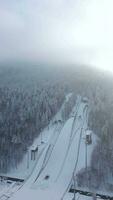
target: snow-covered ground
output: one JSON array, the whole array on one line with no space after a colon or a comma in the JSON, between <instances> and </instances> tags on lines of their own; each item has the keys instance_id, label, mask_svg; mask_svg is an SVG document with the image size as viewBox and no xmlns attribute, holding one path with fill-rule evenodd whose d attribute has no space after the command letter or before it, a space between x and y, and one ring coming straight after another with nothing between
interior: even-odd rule
<instances>
[{"instance_id":1,"label":"snow-covered ground","mask_svg":"<svg viewBox=\"0 0 113 200\"><path fill-rule=\"evenodd\" d=\"M5 200L9 198L11 196L21 188L21 183L13 182L15 181L11 182L10 180L10 183L4 180L4 182L3 180L0 184L0 200Z\"/></svg>"},{"instance_id":2,"label":"snow-covered ground","mask_svg":"<svg viewBox=\"0 0 113 200\"><path fill-rule=\"evenodd\" d=\"M68 93L70 94L66 95L65 100L61 108L58 112L53 118L50 122L50 123L38 136L34 141L31 147L29 147L27 152L24 157L22 161L18 166L17 168L12 168L10 171L10 172L3 174L5 173L1 173L0 175L8 176L10 177L14 177L26 180L31 174L35 167L42 153L50 141L51 140L53 140L53 137L57 137L63 125L61 122L54 123L54 121L62 120L62 112L65 106L65 105L69 100L72 95L72 93ZM31 160L31 151L32 146L34 146L38 146L38 153L36 159L37 160Z\"/></svg>"},{"instance_id":3,"label":"snow-covered ground","mask_svg":"<svg viewBox=\"0 0 113 200\"><path fill-rule=\"evenodd\" d=\"M55 144L55 143L57 140L61 130L64 125L64 123L59 122L55 123L53 122L60 120L62 120L62 112L64 108L66 103L70 100L70 98L72 95L72 93L69 93L66 97L64 102L57 114L53 118L50 122L50 123L41 133L34 141L31 147L29 147L28 151L25 155L22 161L18 166L17 168L13 168L10 172L4 174L0 174L1 175L10 177L14 177L27 180L32 174L32 173L37 165L38 162L44 151L45 153L47 149L50 144ZM14 187L17 188L15 182L12 186L12 184L8 184L7 181L2 181L4 182L0 182L0 199L2 195L6 195L10 191L12 191L11 187L13 186L13 190L14 192ZM33 160L31 160L31 150L32 146L37 146L38 146L38 153L35 161ZM5 199L5 197L2 198ZM18 188L20 187L19 185Z\"/></svg>"},{"instance_id":4,"label":"snow-covered ground","mask_svg":"<svg viewBox=\"0 0 113 200\"><path fill-rule=\"evenodd\" d=\"M37 197L42 200L51 200L49 199L59 200L65 196L66 193L67 195L68 190L73 178L73 173L76 167L76 161L78 158L78 151L80 144L83 133L84 134L85 130L87 127L87 109L85 109L86 105L84 103L80 103L78 106L77 113L75 113L76 119L76 121L74 117L69 118L62 129L57 141L54 146L52 150L49 154L49 155L45 153L47 152L49 147L44 151L32 175L20 191L15 194L12 199L19 200L17 199L22 199L23 197L29 200L33 199L33 200L37 199ZM48 156L48 158L45 162L45 158Z\"/></svg>"},{"instance_id":5,"label":"snow-covered ground","mask_svg":"<svg viewBox=\"0 0 113 200\"><path fill-rule=\"evenodd\" d=\"M68 192L73 182L73 178L77 173L80 169L84 168L86 164L86 157L85 152L86 154L85 133L87 128L88 116L88 108L87 104L83 103L80 96L78 96L75 107L73 109L68 120L64 123L60 122L58 123L54 123L55 121L62 120L62 115L61 114L66 102L68 101L72 94L66 96L65 101L60 110L52 120L47 128L40 135L34 142L33 145L38 145L39 149L38 154L36 161L29 161L30 157L27 153L24 158L22 163L18 166L18 170L10 172L10 176L12 175L17 177L25 178L26 180L24 184L21 188L17 187L16 186L9 190L10 194L14 189L17 191L11 198L11 200L16 200L25 199L29 200L33 199L33 200L37 199L42 200L52 200L50 199L59 200L72 200L74 195ZM94 147L97 139L95 135L93 135L93 141L92 145L87 146L87 165L90 165L91 154ZM76 199L88 200L93 199L90 197L86 197L76 193ZM30 153L31 146L28 151ZM43 143L40 142L43 140Z\"/></svg>"},{"instance_id":6,"label":"snow-covered ground","mask_svg":"<svg viewBox=\"0 0 113 200\"><path fill-rule=\"evenodd\" d=\"M92 197L88 197L83 195L77 194L79 193L75 194L75 199L72 198L74 198L74 194L70 193L67 193L63 200L93 200ZM96 199L98 200L98 198ZM102 199L101 198L101 200L102 200Z\"/></svg>"}]
</instances>

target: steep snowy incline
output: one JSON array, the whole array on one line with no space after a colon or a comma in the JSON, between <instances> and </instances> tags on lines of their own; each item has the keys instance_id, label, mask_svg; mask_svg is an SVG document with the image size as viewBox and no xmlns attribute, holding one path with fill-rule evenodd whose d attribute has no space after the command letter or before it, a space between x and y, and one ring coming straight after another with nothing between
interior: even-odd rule
<instances>
[{"instance_id":1,"label":"steep snowy incline","mask_svg":"<svg viewBox=\"0 0 113 200\"><path fill-rule=\"evenodd\" d=\"M53 143L54 145L54 142L59 135L60 130L64 124L65 122L65 120L63 120L62 115L63 111L64 111L66 106L69 101L70 103L70 99L73 95L72 93L68 93L65 97L64 101L60 108L56 114L51 120L47 126L40 132L40 134L37 133L37 137L34 140L31 146L27 148L25 154L24 153L23 158L21 161L18 165L19 166L12 167L7 173L0 173L1 176L5 176L17 178L26 180L29 176L30 177L33 171L36 166L38 161L44 150L44 148L46 148L50 142L50 140L54 140ZM35 160L31 160L31 150L34 146L38 146L38 152ZM78 102L78 98L77 96L77 100Z\"/></svg>"},{"instance_id":2,"label":"steep snowy incline","mask_svg":"<svg viewBox=\"0 0 113 200\"><path fill-rule=\"evenodd\" d=\"M42 168L42 171L39 171L40 173L35 174L35 179L34 183L32 183L31 187L24 186L17 194L16 193L12 199L13 200L25 199L29 200L33 199L33 200L37 199L42 200L48 200L52 199L56 200L60 200L68 189L69 184L72 180L73 172L75 168L76 162L78 155L78 150L86 118L86 113L84 109L86 105L82 102L79 107L78 112L76 116L76 120L72 117L69 119L63 128L61 133L55 146L54 147L49 159L44 168ZM73 123L75 123L73 133L72 132ZM43 166L43 161L42 164Z\"/></svg>"},{"instance_id":3,"label":"steep snowy incline","mask_svg":"<svg viewBox=\"0 0 113 200\"><path fill-rule=\"evenodd\" d=\"M23 188L25 187L29 187L38 179L39 175L40 175L47 164L49 160L57 142L58 139L59 141L59 137L61 137L65 124L64 124L55 131L50 139L50 140L47 144L45 148L40 156L40 157L35 168L34 169L34 170L31 175L26 181L26 183L24 183Z\"/></svg>"}]
</instances>

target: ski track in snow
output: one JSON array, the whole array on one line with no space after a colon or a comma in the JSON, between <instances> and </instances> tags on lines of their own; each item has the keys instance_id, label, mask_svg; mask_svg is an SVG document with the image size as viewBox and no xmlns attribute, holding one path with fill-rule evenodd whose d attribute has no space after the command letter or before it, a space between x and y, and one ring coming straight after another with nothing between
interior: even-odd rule
<instances>
[{"instance_id":1,"label":"ski track in snow","mask_svg":"<svg viewBox=\"0 0 113 200\"><path fill-rule=\"evenodd\" d=\"M42 150L32 171L26 180L23 185L15 189L13 196L9 199L14 200L18 200L23 199L32 200L72 200L74 195L68 192L72 183L73 179L73 175L75 175L81 168L85 167L85 155L84 157L85 149L85 142L84 138L85 134L85 130L87 129L88 117L88 105L82 102L80 96L78 96L75 106L70 117L66 122L66 123L59 126L55 126L55 129L49 140L45 146ZM88 147L88 154L89 158L87 163L90 164L91 153L96 143L96 138L94 137L93 145ZM76 194L76 199L81 200L88 200L93 199L90 197L85 197L79 194ZM55 117L56 120L61 114L57 114ZM71 94L65 99L68 101Z\"/></svg>"},{"instance_id":2,"label":"ski track in snow","mask_svg":"<svg viewBox=\"0 0 113 200\"><path fill-rule=\"evenodd\" d=\"M37 199L42 200L59 200L63 199L64 196L65 198L65 192L67 192L69 185L72 180L74 169L75 169L76 161L78 158L78 153L77 149L80 148L81 138L83 133L87 127L87 112L83 111L86 106L84 103L80 103L78 107L78 110L76 114L76 118L69 118L66 123L62 129L57 141L56 141L55 145L50 154L49 159L46 163L45 161L45 166L42 171L43 172L39 173L41 168L43 165L45 156L49 147L44 150L44 152L39 161L36 168L33 173L31 177L21 189L21 190L16 193L11 199L14 200L24 199L22 198L29 200L33 199L33 200ZM37 174L39 174L38 178L36 179ZM44 178L48 176L48 180Z\"/></svg>"}]
</instances>

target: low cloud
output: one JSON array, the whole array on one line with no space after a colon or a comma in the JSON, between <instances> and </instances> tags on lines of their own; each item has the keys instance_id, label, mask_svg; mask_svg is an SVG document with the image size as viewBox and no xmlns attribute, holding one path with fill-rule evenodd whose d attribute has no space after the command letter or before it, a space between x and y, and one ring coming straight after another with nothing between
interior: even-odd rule
<instances>
[{"instance_id":1,"label":"low cloud","mask_svg":"<svg viewBox=\"0 0 113 200\"><path fill-rule=\"evenodd\" d=\"M113 69L112 65L113 63L112 59L113 51L113 26L112 28L113 14L112 12L113 8L113 0L69 0L71 1L63 0L41 0L43 1L35 0L22 0L18 1L10 0L10 2L7 0L0 0L0 61L13 60L27 60L41 62L45 61L54 62L65 62L90 64L104 69Z\"/></svg>"}]
</instances>

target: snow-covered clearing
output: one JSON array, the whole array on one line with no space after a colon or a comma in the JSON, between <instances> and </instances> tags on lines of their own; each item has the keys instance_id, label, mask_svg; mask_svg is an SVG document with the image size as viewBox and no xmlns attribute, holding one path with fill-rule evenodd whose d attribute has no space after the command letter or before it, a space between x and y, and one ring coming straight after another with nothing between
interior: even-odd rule
<instances>
[{"instance_id":1,"label":"snow-covered clearing","mask_svg":"<svg viewBox=\"0 0 113 200\"><path fill-rule=\"evenodd\" d=\"M26 180L21 188L18 187L18 191L11 197L12 200L16 200L25 199L29 200L33 199L33 200L37 199L42 200L52 200L50 199L59 200L73 200L73 194L69 193L69 190L72 185L73 181L73 177L76 176L77 172L81 169L85 167L86 163L86 150L85 135L87 127L88 117L88 105L81 101L81 97L78 96L75 107L73 109L68 120L64 124L60 121L56 123L56 121L61 120L62 115L61 114L66 102L68 101L72 94L69 94L66 99L60 110L52 120L49 125L35 141L34 140L33 146L38 145L39 149L38 154L36 161L30 161L30 156L28 156L32 147L29 148L28 153L19 167L18 174L17 170L10 172L10 176L13 175L21 177L26 179ZM92 145L87 145L87 165L89 165L92 151L96 143L97 138L93 134L93 141ZM76 194L78 199L90 200L92 197L86 197ZM10 192L13 190L11 188ZM40 142L43 140L43 143Z\"/></svg>"},{"instance_id":2,"label":"snow-covered clearing","mask_svg":"<svg viewBox=\"0 0 113 200\"><path fill-rule=\"evenodd\" d=\"M53 136L55 141L55 137L57 137L63 125L60 121L59 123L58 120L62 120L62 110L64 109L65 105L69 100L72 95L72 93L70 93L66 95L65 100L61 107L61 108L55 116L50 122L50 123L40 134L34 141L31 147L29 147L27 152L23 158L22 162L16 167L18 168L13 168L7 173L1 173L0 175L2 175L10 177L14 177L26 180L31 174L35 167L42 153L48 144L53 138ZM38 147L38 153L36 159L37 160L31 160L31 150L32 146L39 146ZM57 123L54 123L54 121L57 121Z\"/></svg>"},{"instance_id":3,"label":"snow-covered clearing","mask_svg":"<svg viewBox=\"0 0 113 200\"><path fill-rule=\"evenodd\" d=\"M32 199L37 199L37 197L42 200L48 199L49 200L51 199L58 200L63 198L69 189L69 187L72 181L73 177L73 172L75 171L76 165L76 161L78 157L78 149L80 145L81 139L84 132L87 127L87 108L85 104L84 103L80 103L79 108L76 114L76 120L72 117L68 119L62 130L56 143L50 155L49 154L49 159L44 164L44 159L46 154L46 150L45 152L38 163L32 175L20 191L15 194L12 199L19 200L17 199L22 199L23 197L29 200Z\"/></svg>"},{"instance_id":4,"label":"snow-covered clearing","mask_svg":"<svg viewBox=\"0 0 113 200\"><path fill-rule=\"evenodd\" d=\"M42 154L44 155L44 151L45 153L50 145L54 145L57 140L61 130L64 124L62 121L59 122L58 120L62 120L62 112L65 106L65 105L69 100L72 95L72 93L69 93L66 97L64 102L61 108L55 116L50 122L50 123L41 133L34 141L31 147L29 147L28 151L25 155L22 161L18 166L17 168L13 168L10 172L4 174L0 174L1 175L9 177L14 177L27 180L31 175L37 165L38 162L41 156L43 157ZM17 188L21 188L20 187L20 185L17 184L13 182L13 188L12 188L12 184L8 184L7 181L2 181L0 184L0 191L3 193L0 193L0 198L2 198L1 196L5 195L11 191L11 193L13 189L14 192L14 186L16 191ZM38 146L38 153L36 159L37 160L31 160L31 148L34 146ZM57 121L57 123L54 123L54 121ZM17 187L16 186L16 185L19 186ZM5 198L4 196L3 199ZM33 179L33 176L32 177Z\"/></svg>"},{"instance_id":5,"label":"snow-covered clearing","mask_svg":"<svg viewBox=\"0 0 113 200\"><path fill-rule=\"evenodd\" d=\"M3 180L0 184L0 200L5 200L9 198L11 196L16 192L18 191L21 186L21 183L14 182L10 183L12 182L8 183L8 182L4 180L4 182Z\"/></svg>"}]
</instances>

